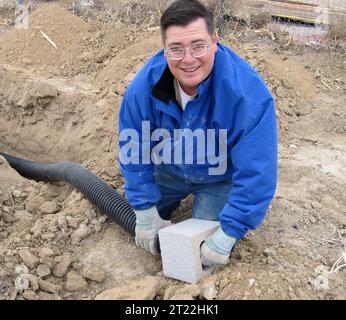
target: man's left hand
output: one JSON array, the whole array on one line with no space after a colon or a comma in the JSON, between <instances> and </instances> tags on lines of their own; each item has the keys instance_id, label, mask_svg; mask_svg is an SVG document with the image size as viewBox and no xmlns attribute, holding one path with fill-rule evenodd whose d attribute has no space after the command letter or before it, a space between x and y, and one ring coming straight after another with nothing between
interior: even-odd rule
<instances>
[{"instance_id":1,"label":"man's left hand","mask_svg":"<svg viewBox=\"0 0 346 320\"><path fill-rule=\"evenodd\" d=\"M201 257L202 265L208 267L213 267L227 264L229 260L230 253L237 240L233 237L229 236L219 227L216 232L209 237L202 243L201 248Z\"/></svg>"}]
</instances>

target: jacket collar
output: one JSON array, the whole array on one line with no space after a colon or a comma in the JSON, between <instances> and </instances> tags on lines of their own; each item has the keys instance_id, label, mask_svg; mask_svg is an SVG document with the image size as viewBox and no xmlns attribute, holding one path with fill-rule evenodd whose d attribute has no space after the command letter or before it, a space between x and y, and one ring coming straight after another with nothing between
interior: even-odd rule
<instances>
[{"instance_id":1,"label":"jacket collar","mask_svg":"<svg viewBox=\"0 0 346 320\"><path fill-rule=\"evenodd\" d=\"M154 85L151 92L152 96L158 99L166 104L169 104L169 100L173 101L176 105L180 106L176 98L174 86L174 77L166 63L164 70L161 75L159 79ZM198 95L196 99L202 96L204 92L206 92L210 84L212 75L210 74L207 79L197 86L197 91Z\"/></svg>"},{"instance_id":2,"label":"jacket collar","mask_svg":"<svg viewBox=\"0 0 346 320\"><path fill-rule=\"evenodd\" d=\"M166 104L168 104L170 99L178 105L180 105L179 104L176 98L174 86L174 77L169 68L167 64L164 70L159 79L153 87L151 92L152 96L160 100Z\"/></svg>"}]
</instances>

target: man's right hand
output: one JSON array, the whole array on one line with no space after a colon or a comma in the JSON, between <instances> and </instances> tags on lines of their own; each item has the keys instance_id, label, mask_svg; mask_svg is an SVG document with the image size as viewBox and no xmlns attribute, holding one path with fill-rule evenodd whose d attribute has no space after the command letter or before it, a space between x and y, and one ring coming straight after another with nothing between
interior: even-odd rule
<instances>
[{"instance_id":1,"label":"man's right hand","mask_svg":"<svg viewBox=\"0 0 346 320\"><path fill-rule=\"evenodd\" d=\"M171 220L164 220L160 217L158 212L156 206L151 207L151 208L143 210L134 210L136 216L135 237L135 241L137 246L141 247L150 252L154 255L158 254L157 247L157 235L159 230L166 227L171 225Z\"/></svg>"}]
</instances>

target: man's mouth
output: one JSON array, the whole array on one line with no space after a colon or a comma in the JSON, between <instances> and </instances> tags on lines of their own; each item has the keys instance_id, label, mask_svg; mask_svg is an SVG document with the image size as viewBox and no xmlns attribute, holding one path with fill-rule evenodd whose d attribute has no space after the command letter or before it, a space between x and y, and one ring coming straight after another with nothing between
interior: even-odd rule
<instances>
[{"instance_id":1,"label":"man's mouth","mask_svg":"<svg viewBox=\"0 0 346 320\"><path fill-rule=\"evenodd\" d=\"M181 70L187 73L192 73L198 70L201 66L196 66L198 67L183 68L181 68Z\"/></svg>"}]
</instances>

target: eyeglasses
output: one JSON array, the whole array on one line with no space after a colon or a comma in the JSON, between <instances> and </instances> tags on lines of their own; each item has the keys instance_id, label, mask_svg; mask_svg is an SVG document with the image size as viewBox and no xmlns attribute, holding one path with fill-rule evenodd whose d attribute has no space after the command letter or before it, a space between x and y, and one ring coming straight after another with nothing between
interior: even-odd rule
<instances>
[{"instance_id":1,"label":"eyeglasses","mask_svg":"<svg viewBox=\"0 0 346 320\"><path fill-rule=\"evenodd\" d=\"M193 57L198 58L205 56L208 52L208 47L209 49L212 45L213 44L206 45L208 44L200 44L189 47L185 47L186 48L181 47L177 47L169 50L165 50L165 54L169 59L177 61L184 59L184 58L186 54L186 49L188 48L190 53Z\"/></svg>"}]
</instances>

